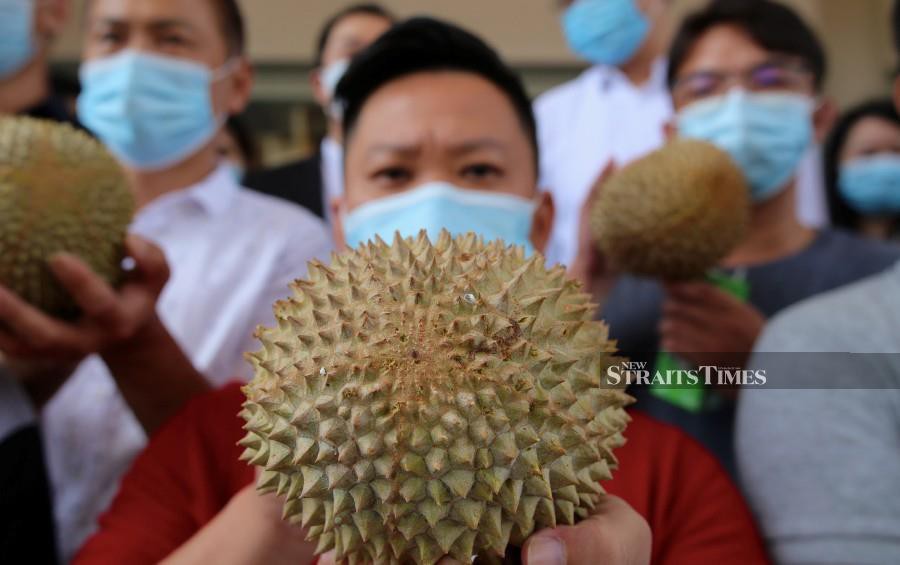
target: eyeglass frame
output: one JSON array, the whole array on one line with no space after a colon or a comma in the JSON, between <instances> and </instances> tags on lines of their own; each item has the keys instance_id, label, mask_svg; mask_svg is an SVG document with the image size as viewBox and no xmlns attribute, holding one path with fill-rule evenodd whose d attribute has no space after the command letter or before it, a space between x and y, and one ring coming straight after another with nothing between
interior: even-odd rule
<instances>
[{"instance_id":1,"label":"eyeglass frame","mask_svg":"<svg viewBox=\"0 0 900 565\"><path fill-rule=\"evenodd\" d=\"M684 106L692 103L724 94L730 91L735 85L739 85L752 92L802 91L814 88L813 72L807 63L794 58L773 57L742 71L733 72L699 71L678 77L673 81L670 91L675 106ZM795 83L769 87L754 84L754 75L767 68L776 68L793 74ZM719 82L713 92L705 95L688 97L679 93L686 83L693 79L704 76L711 77Z\"/></svg>"}]
</instances>

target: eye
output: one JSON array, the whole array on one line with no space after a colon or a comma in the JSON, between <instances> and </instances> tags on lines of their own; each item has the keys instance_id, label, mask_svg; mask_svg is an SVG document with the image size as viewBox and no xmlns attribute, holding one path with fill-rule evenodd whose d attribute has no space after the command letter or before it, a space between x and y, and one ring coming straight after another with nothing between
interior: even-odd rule
<instances>
[{"instance_id":1,"label":"eye","mask_svg":"<svg viewBox=\"0 0 900 565\"><path fill-rule=\"evenodd\" d=\"M502 170L497 166L487 163L477 163L464 167L461 173L462 177L471 181L480 181L497 178L502 176Z\"/></svg>"},{"instance_id":2,"label":"eye","mask_svg":"<svg viewBox=\"0 0 900 565\"><path fill-rule=\"evenodd\" d=\"M95 34L95 41L105 46L113 46L121 44L124 40L124 34L118 31L109 29L101 31Z\"/></svg>"},{"instance_id":3,"label":"eye","mask_svg":"<svg viewBox=\"0 0 900 565\"><path fill-rule=\"evenodd\" d=\"M397 185L407 182L412 178L412 172L404 167L394 166L380 169L373 174L373 179L386 184Z\"/></svg>"},{"instance_id":4,"label":"eye","mask_svg":"<svg viewBox=\"0 0 900 565\"><path fill-rule=\"evenodd\" d=\"M159 38L160 44L165 46L172 47L181 47L185 46L189 44L188 38L178 34L165 34Z\"/></svg>"}]
</instances>

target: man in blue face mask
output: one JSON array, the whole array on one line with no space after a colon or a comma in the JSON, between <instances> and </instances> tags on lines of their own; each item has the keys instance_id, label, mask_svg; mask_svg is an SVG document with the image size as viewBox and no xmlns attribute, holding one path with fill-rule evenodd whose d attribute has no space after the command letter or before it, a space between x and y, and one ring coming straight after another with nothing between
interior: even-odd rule
<instances>
[{"instance_id":1,"label":"man in blue face mask","mask_svg":"<svg viewBox=\"0 0 900 565\"><path fill-rule=\"evenodd\" d=\"M22 365L10 366L0 353L0 484L5 485L0 496L0 547L0 562L55 562L56 554L50 492L45 470L44 454L34 403L20 386L21 379L35 368ZM52 41L62 30L68 18L69 0L0 0L0 114L18 114L64 122L73 121L62 101L51 94L48 57Z\"/></svg>"},{"instance_id":2,"label":"man in blue face mask","mask_svg":"<svg viewBox=\"0 0 900 565\"><path fill-rule=\"evenodd\" d=\"M258 323L273 319L270 305L284 294L287 283L304 272L307 261L327 255L331 242L325 225L301 208L241 188L225 166L218 162L216 138L228 115L239 113L247 103L253 79L245 54L243 20L235 0L90 0L86 5L84 60L81 69L82 92L78 100L78 118L123 165L139 206L131 231L163 248L172 273L159 300L155 321L175 338L193 364L206 378L250 377L242 353L252 348L252 331ZM148 435L197 387L167 377L150 386L138 385L140 379L114 379L109 356L75 357L76 369L43 409L43 425L63 558L67 561L95 526L97 517L111 498L120 475L143 446ZM35 335L33 328L23 333L26 339ZM2 327L17 325L6 318Z\"/></svg>"},{"instance_id":3,"label":"man in blue face mask","mask_svg":"<svg viewBox=\"0 0 900 565\"><path fill-rule=\"evenodd\" d=\"M825 70L824 52L812 31L788 7L766 0L754 2L717 1L687 19L673 41L668 78L676 112L669 134L709 141L727 152L746 177L753 205L748 235L720 265L731 293L706 282L665 285L659 281L620 276L606 299L603 316L611 325L611 334L630 357L652 363L660 350L675 352L691 366L743 366L766 319L795 302L883 270L900 257L898 249L831 230L814 231L796 220L795 200L798 172L805 151L822 133L825 111L819 101ZM733 402L710 392L700 407L673 405L647 394L647 407L655 406L656 414L684 427L731 465L731 430Z\"/></svg>"}]
</instances>

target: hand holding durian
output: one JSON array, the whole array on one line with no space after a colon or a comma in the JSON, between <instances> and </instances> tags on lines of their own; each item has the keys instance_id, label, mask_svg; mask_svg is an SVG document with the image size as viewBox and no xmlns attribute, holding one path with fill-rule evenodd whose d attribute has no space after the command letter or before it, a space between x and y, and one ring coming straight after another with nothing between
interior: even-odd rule
<instances>
[{"instance_id":1,"label":"hand holding durian","mask_svg":"<svg viewBox=\"0 0 900 565\"><path fill-rule=\"evenodd\" d=\"M593 307L561 268L546 270L539 255L526 258L522 249L484 242L471 235L453 239L445 232L434 245L423 234L415 239L396 239L391 247L379 241L334 258L332 266L312 265L309 280L296 283L293 298L276 304L277 327L259 330L263 349L251 357L257 376L246 388L244 458L261 469L258 487L285 497L285 518L306 528L319 553L334 549L336 560L352 563L436 563L446 555L468 564L477 556L487 562L500 562L509 544L521 546L533 532L586 519L604 498L598 481L608 479L616 464L613 449L622 444L629 396L606 382L606 368L617 361L604 324L593 321Z\"/></svg>"}]
</instances>

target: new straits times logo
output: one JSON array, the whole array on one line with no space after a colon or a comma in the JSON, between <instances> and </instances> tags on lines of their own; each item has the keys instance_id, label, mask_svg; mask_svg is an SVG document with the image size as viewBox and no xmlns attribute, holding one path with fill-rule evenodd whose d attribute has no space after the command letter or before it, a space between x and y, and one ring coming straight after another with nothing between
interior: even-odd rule
<instances>
[{"instance_id":1,"label":"new straits times logo","mask_svg":"<svg viewBox=\"0 0 900 565\"><path fill-rule=\"evenodd\" d=\"M702 384L708 386L764 386L767 382L766 370L749 370L737 368L728 368L713 366L701 366L695 369L684 369L660 371L652 371L648 369L648 362L625 362L621 364L608 367L607 372L609 383L615 387L623 384L641 386L661 386L673 388L684 387L694 387Z\"/></svg>"}]
</instances>

